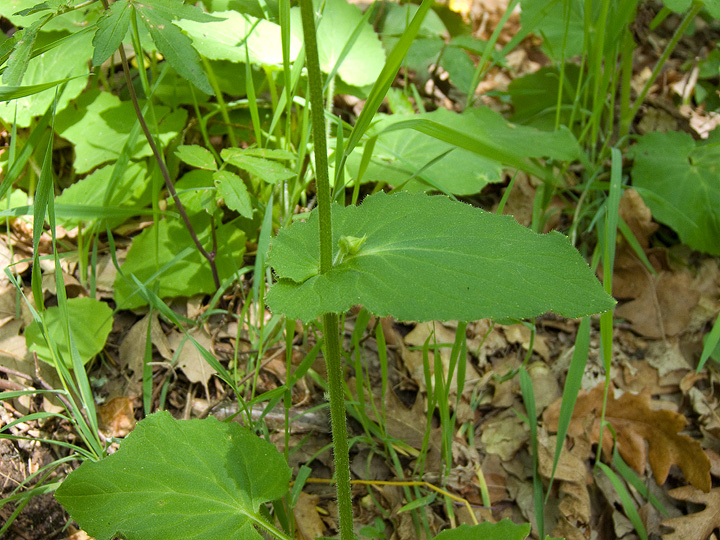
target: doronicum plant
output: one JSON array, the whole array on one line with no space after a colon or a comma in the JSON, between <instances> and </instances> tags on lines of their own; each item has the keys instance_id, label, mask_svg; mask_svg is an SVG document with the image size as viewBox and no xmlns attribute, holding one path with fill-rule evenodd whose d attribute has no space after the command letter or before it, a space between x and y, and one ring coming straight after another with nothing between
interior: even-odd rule
<instances>
[{"instance_id":1,"label":"doronicum plant","mask_svg":"<svg viewBox=\"0 0 720 540\"><path fill-rule=\"evenodd\" d=\"M334 202L327 160L324 89L318 56L313 0L300 0L312 121L317 207L307 218L282 230L271 243L268 260L277 278L266 300L274 313L306 322L322 318L324 355L327 367L341 540L354 538L338 316L357 303L376 315L407 321L496 319L501 321L533 317L549 310L571 318L609 310L614 304L580 255L560 233L538 235L516 223L511 217L496 216L442 196L403 193L370 195L358 206L345 207ZM82 528L99 540L107 540L118 535L131 540L260 538L259 530L285 540L290 537L269 518L264 505L288 494L291 472L281 453L242 426L213 419L177 421L164 411L142 420L114 454L105 458L100 444L56 491L56 496ZM168 63L198 89L209 93L214 89L196 52L173 22L176 16L202 25L217 20L188 6L168 0L142 2L118 0L96 24L93 64L101 63L118 48L130 28L139 50L138 20L143 23ZM423 1L390 54L347 141L336 140L336 187L346 161L366 134L433 2ZM500 148L426 118L410 120L404 127L447 140L477 154L491 154L504 164L524 169L550 180L554 169L540 165L535 157ZM504 522L443 532L438 538L525 538L529 527ZM36 211L52 208L50 160L42 183L46 199L35 198ZM22 63L15 61L4 82L11 86L22 82ZM156 296L133 276L144 300L162 310ZM19 40L15 58L31 54L32 40ZM289 42L283 41L284 76L289 80ZM218 191L241 179L235 175L221 176ZM280 20L288 15L289 1L280 5ZM44 20L26 30L27 37L40 30ZM76 374L85 374L77 357L74 364ZM91 405L92 396L88 389L83 399ZM169 308L163 314L175 322ZM211 159L204 166L215 168Z\"/></svg>"},{"instance_id":2,"label":"doronicum plant","mask_svg":"<svg viewBox=\"0 0 720 540\"><path fill-rule=\"evenodd\" d=\"M612 309L614 302L601 286L582 257L559 232L540 236L507 217L494 215L445 197L403 193L370 195L358 206L344 207L333 202L327 160L322 78L318 58L312 0L301 0L301 7L310 95L318 207L304 220L283 229L271 243L268 260L278 278L266 298L272 311L305 322L323 318L323 350L327 367L341 540L354 539L348 448L339 335L339 315L358 303L374 314L407 321L496 319L500 321L533 317L550 310L566 317L579 317ZM86 531L100 540L120 535L130 540L261 538L258 529L284 539L290 537L272 523L263 505L287 494L292 471L274 447L238 425L213 419L176 421L165 411L148 416L123 443L117 453L99 461L86 461L63 482L55 496ZM408 47L432 3L425 0L390 55L344 148L336 148L342 163L361 140L397 72ZM466 538L481 531L465 527L452 532L454 538ZM518 525L507 537L523 538L528 531Z\"/></svg>"}]
</instances>

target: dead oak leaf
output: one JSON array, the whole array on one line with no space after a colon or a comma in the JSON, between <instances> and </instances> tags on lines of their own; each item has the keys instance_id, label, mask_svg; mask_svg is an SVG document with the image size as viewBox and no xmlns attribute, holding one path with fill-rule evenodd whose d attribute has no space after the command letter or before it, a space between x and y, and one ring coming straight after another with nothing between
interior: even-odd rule
<instances>
[{"instance_id":1,"label":"dead oak leaf","mask_svg":"<svg viewBox=\"0 0 720 540\"><path fill-rule=\"evenodd\" d=\"M684 486L668 491L673 498L699 504L703 504L707 507L699 512L674 518L663 520L661 525L674 529L673 533L662 535L663 540L704 540L710 536L714 529L720 527L720 488L715 488L705 494L701 491L690 486Z\"/></svg>"},{"instance_id":2,"label":"dead oak leaf","mask_svg":"<svg viewBox=\"0 0 720 540\"><path fill-rule=\"evenodd\" d=\"M643 474L648 461L658 486L664 484L673 464L677 464L691 485L707 493L711 489L710 463L699 443L688 436L679 434L686 424L684 415L668 410L655 410L651 408L651 396L649 390L637 394L626 393L616 400L611 389L608 399L605 418L616 433L618 450L623 459L638 473ZM579 393L568 431L569 436L577 437L587 434L593 443L599 441L603 391L601 383L589 392ZM548 430L557 432L561 399L546 408L543 419ZM603 435L603 451L607 457L612 455L613 437L607 427Z\"/></svg>"}]
</instances>

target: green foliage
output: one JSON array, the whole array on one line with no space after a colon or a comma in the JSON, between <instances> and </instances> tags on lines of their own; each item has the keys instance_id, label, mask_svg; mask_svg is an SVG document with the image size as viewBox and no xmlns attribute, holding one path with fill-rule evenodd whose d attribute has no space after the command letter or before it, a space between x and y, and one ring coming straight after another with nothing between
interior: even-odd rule
<instances>
[{"instance_id":1,"label":"green foliage","mask_svg":"<svg viewBox=\"0 0 720 540\"><path fill-rule=\"evenodd\" d=\"M539 34L554 65L514 80L508 92L517 126L487 107L425 113L418 87L444 69L450 78L441 90L453 100L457 92L472 97L477 78L510 51L475 40L459 18L425 0L422 5L389 3L364 13L345 0L303 1L304 12L286 2L247 0L205 0L209 14L180 0L117 0L101 15L101 5L62 0L5 0L3 15L22 30L0 44L2 77L0 119L17 127L35 126L1 188L36 186L34 174L20 175L36 145L42 153L54 112L45 113L59 90L54 130L74 147L73 178L55 182L49 146L34 207L7 211L10 216L34 211L38 225L55 212L65 227L81 227L77 249L83 273L88 267L89 249L79 242L122 224L127 215L152 215L153 221L133 241L115 281L115 300L120 310L149 304L179 327L179 318L158 298L221 293L242 271L245 242L258 246L250 310L262 314L267 263L278 273L267 297L275 319L258 332L259 351L267 350L280 313L308 322L322 316L335 440L345 415L336 315L359 303L375 314L413 320L533 317L549 310L572 318L611 309L614 304L578 252L559 232L539 236L513 221L428 192L470 196L501 180L506 169L520 169L540 179L532 225L539 231L545 209L555 195L583 201L607 221L598 251L611 269L622 172L621 148L633 120L629 82L609 68L632 59L634 44L628 30L637 2L521 0L523 31ZM287 494L290 470L274 448L236 425L209 420L178 422L161 412L142 421L114 455L97 462L87 461L58 488L57 496L81 526L101 540L119 534L129 539L204 538L259 538L258 527L281 539L287 537L266 520L263 504ZM632 180L657 218L677 231L682 241L696 249L720 255L715 139L696 143L683 134L642 136L633 151ZM110 307L93 299L68 300L71 333L83 364L103 348L112 321ZM141 139L135 109L107 63L117 49L131 42L135 50L134 87L146 99L138 104L159 149L156 163L148 140ZM48 362L54 346L69 363L66 326L55 307L38 316L47 327L48 344L37 321L26 329L27 344ZM339 88L369 97L349 136L338 124L327 139L324 121L341 124L324 106ZM531 527L505 521L441 532L438 539L524 539ZM587 353L590 321L583 320L565 396L564 419L569 421ZM344 186L354 186L353 201L360 197L359 181L400 192L367 196L361 206L330 205L330 199L345 202ZM97 429L77 421L94 460L102 454L102 443L92 440ZM326 179L324 142L336 150L334 192ZM612 357L612 313L603 315L604 357ZM289 226L291 213L316 195L317 210ZM318 45L312 50L301 29L308 7L318 26L311 33ZM232 387L237 380L204 348L203 356ZM716 357L720 326L717 322L702 358ZM701 9L689 0L666 0L667 7L678 12ZM592 181L604 176L612 152L611 195ZM448 398L439 398L443 428L452 433ZM389 91L401 65L416 73ZM338 486L348 450L336 445ZM536 518L542 523L542 486L536 476ZM42 297L40 265L35 263L33 281L37 299ZM385 526L381 520L363 534L383 539ZM394 116L375 115L386 95ZM531 379L521 370L524 395L532 397ZM431 500L419 498L405 504L407 512ZM177 189L183 209L162 191ZM620 123L615 121L616 95L622 98ZM717 0L705 1L709 13L720 12ZM352 535L345 512L341 537ZM96 70L85 92L90 58ZM281 229L264 258L272 229ZM10 204L24 205L28 197L22 192ZM88 383L80 392L93 405ZM314 58L327 78L309 67ZM468 52L482 57L477 69ZM170 171L162 180L160 162ZM308 102L316 116L308 122ZM579 210L573 227L585 218ZM77 406L69 415L83 418ZM42 227L35 228L36 248ZM349 492L339 506L349 506Z\"/></svg>"},{"instance_id":2,"label":"green foliage","mask_svg":"<svg viewBox=\"0 0 720 540\"><path fill-rule=\"evenodd\" d=\"M56 129L59 134L73 143L75 148L75 157L74 166L76 173L85 173L104 163L118 158L128 137L137 122L131 102L121 100L109 93L97 90L84 93L74 102L56 117ZM187 120L187 113L183 108L171 111L169 107L155 106L154 110L159 127L159 139L165 145L182 130ZM149 144L142 137L131 150L130 156L138 158L152 155Z\"/></svg>"},{"instance_id":3,"label":"green foliage","mask_svg":"<svg viewBox=\"0 0 720 540\"><path fill-rule=\"evenodd\" d=\"M90 34L72 34L42 33L35 41L36 46L47 46L51 47L47 52L29 59L21 81L10 82L3 77L3 82L10 86L19 85L30 86L63 79L69 76L88 75L87 60L92 52ZM0 118L8 123L14 123L19 127L28 127L33 117L42 115L54 100L55 90L51 88L47 90L20 98L10 102L0 103ZM86 85L86 80L82 77L73 79L68 82L58 100L57 109L62 110L70 101L78 96ZM17 106L17 118L15 116Z\"/></svg>"},{"instance_id":4,"label":"green foliage","mask_svg":"<svg viewBox=\"0 0 720 540\"><path fill-rule=\"evenodd\" d=\"M368 236L356 254L346 256L327 273L320 274L317 212L312 213L306 223L296 223L280 232L271 245L270 261L280 280L269 292L268 303L272 310L307 322L325 312L343 313L354 304L361 304L377 315L417 321L458 319L466 321L489 317L502 319L532 317L549 310L572 318L612 308L614 302L603 291L587 265L561 234L538 236L509 217L497 216L445 198L405 194L387 195L380 193L366 198L361 207L333 207L333 238ZM339 248L337 243L333 248L334 259Z\"/></svg>"},{"instance_id":5,"label":"green foliage","mask_svg":"<svg viewBox=\"0 0 720 540\"><path fill-rule=\"evenodd\" d=\"M114 284L116 302L121 309L131 309L145 304L145 300L136 291L135 285L127 278L131 274L151 288L156 288L156 294L162 298L193 295L200 293L212 294L216 291L208 264L193 246L190 234L184 223L176 219L162 220L145 230L135 238L122 267L122 275L118 275ZM180 196L196 232L205 245L211 250L211 217L204 209L215 197L213 172L197 170L185 175L177 184L178 191L188 190ZM223 248L217 254L216 262L221 281L237 273L245 248L245 234L232 223L228 223L216 229L217 244Z\"/></svg>"},{"instance_id":6,"label":"green foliage","mask_svg":"<svg viewBox=\"0 0 720 540\"><path fill-rule=\"evenodd\" d=\"M97 169L87 176L64 190L55 200L58 205L65 205L79 207L102 207L109 211L123 207L137 207L142 208L150 204L150 186L147 176L147 166L145 162L132 162L125 170L116 185L110 185L115 166L109 165ZM80 221L90 221L81 215L76 214L59 220L65 227L77 226ZM117 219L109 222L111 226L118 224ZM121 217L120 222L125 220Z\"/></svg>"},{"instance_id":7,"label":"green foliage","mask_svg":"<svg viewBox=\"0 0 720 540\"><path fill-rule=\"evenodd\" d=\"M56 492L56 497L86 531L99 540L109 540L117 534L129 540L166 540L180 537L190 540L250 540L263 538L253 526L267 522L260 512L262 503L282 497L288 490L291 472L281 454L270 444L233 422L223 423L212 417L202 420L176 421L168 412L158 412L144 419L126 439L116 453L98 462L86 461L63 482Z\"/></svg>"},{"instance_id":8,"label":"green foliage","mask_svg":"<svg viewBox=\"0 0 720 540\"><path fill-rule=\"evenodd\" d=\"M678 234L682 241L694 249L720 256L720 217L717 212L720 207L720 174L717 168L720 152L715 142L720 136L720 131L716 130L708 140L695 142L689 134L678 132L650 133L640 138L637 145L633 149L634 163L632 171L633 185L643 196L655 219L672 227Z\"/></svg>"},{"instance_id":9,"label":"green foliage","mask_svg":"<svg viewBox=\"0 0 720 540\"><path fill-rule=\"evenodd\" d=\"M108 336L112 328L113 312L107 304L90 298L75 298L67 300L67 305L70 329L81 360L84 365L103 349ZM38 321L34 321L25 329L25 338L29 350L36 352L39 358L44 361L53 364L55 356L51 350L51 343L55 345L67 368L72 370L71 356L65 329L65 322L58 307L50 307L45 311L43 322L45 333Z\"/></svg>"}]
</instances>

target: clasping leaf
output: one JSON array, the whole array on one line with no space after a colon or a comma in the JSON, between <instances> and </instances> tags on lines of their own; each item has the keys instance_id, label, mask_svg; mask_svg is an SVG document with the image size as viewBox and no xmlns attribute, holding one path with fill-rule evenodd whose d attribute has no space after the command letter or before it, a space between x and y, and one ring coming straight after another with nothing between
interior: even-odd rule
<instances>
[{"instance_id":1,"label":"clasping leaf","mask_svg":"<svg viewBox=\"0 0 720 540\"><path fill-rule=\"evenodd\" d=\"M319 274L318 216L314 210L305 223L297 222L280 232L271 245L269 260L279 280L271 289L267 300L271 310L306 322L328 312L344 312L357 303L378 315L417 321L527 318L551 311L567 317L579 317L611 309L615 302L603 289L585 261L564 236L557 232L539 235L520 225L510 216L498 216L442 196L402 193L391 195L379 193L368 197L361 206L333 206L333 234L335 249L360 249L351 257L334 253L335 266L325 274Z\"/></svg>"}]
</instances>

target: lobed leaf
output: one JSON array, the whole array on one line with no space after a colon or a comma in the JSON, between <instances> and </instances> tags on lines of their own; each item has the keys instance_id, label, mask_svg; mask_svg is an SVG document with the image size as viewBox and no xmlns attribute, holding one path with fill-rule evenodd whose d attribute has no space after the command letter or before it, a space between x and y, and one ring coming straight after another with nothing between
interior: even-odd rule
<instances>
[{"instance_id":1,"label":"lobed leaf","mask_svg":"<svg viewBox=\"0 0 720 540\"><path fill-rule=\"evenodd\" d=\"M318 213L314 210L305 223L297 222L280 232L271 245L269 260L280 280L269 291L268 304L272 310L307 322L326 312L343 312L358 303L377 315L415 321L526 318L550 311L569 317L577 317L611 309L615 302L604 291L584 260L561 233L538 235L520 225L509 216L498 216L440 196L400 193L393 195L379 193L368 197L359 207L333 207L333 236L335 261L339 256L341 237L367 238L358 251L337 262L331 271L319 275Z\"/></svg>"},{"instance_id":2,"label":"lobed leaf","mask_svg":"<svg viewBox=\"0 0 720 540\"><path fill-rule=\"evenodd\" d=\"M87 461L69 475L56 492L56 497L83 529L98 540L109 540L117 534L128 540L164 540L175 538L190 540L259 540L263 537L254 528L254 523L264 521L260 514L260 506L264 503L282 497L288 490L291 472L282 456L272 445L235 423L222 423L212 417L202 420L177 421L165 410L146 417L124 441L116 453L98 462Z\"/></svg>"},{"instance_id":3,"label":"lobed leaf","mask_svg":"<svg viewBox=\"0 0 720 540\"><path fill-rule=\"evenodd\" d=\"M113 54L120 46L128 30L133 11L130 7L130 3L126 1L115 1L105 12L97 24L97 30L93 38L93 42L94 50L92 62L93 66L99 66Z\"/></svg>"},{"instance_id":4,"label":"lobed leaf","mask_svg":"<svg viewBox=\"0 0 720 540\"><path fill-rule=\"evenodd\" d=\"M200 57L198 53L193 47L191 40L177 26L172 23L173 10L165 6L166 2L159 2L155 4L137 4L137 11L150 34L156 46L171 66L182 76L193 84L199 89L208 94L213 94L213 90L200 64ZM184 2L173 2L173 6L180 10Z\"/></svg>"},{"instance_id":5,"label":"lobed leaf","mask_svg":"<svg viewBox=\"0 0 720 540\"><path fill-rule=\"evenodd\" d=\"M616 400L611 392L607 402L605 419L613 428L617 437L617 448L624 461L640 474L644 474L646 463L649 463L657 484L661 485L666 481L670 468L674 464L679 466L686 478L694 487L707 493L711 489L710 462L700 444L688 436L679 434L686 424L685 416L670 410L656 410L651 407L651 396L649 390L637 395L626 393ZM568 430L571 436L584 435L589 419L593 421L589 432L592 442L597 442L600 434L600 414L602 409L604 389L602 382L589 392L580 391ZM546 409L542 418L551 431L557 430L559 409L561 404L560 399ZM603 450L608 457L612 455L613 436L608 429L603 435Z\"/></svg>"},{"instance_id":6,"label":"lobed leaf","mask_svg":"<svg viewBox=\"0 0 720 540\"><path fill-rule=\"evenodd\" d=\"M253 210L250 196L242 179L235 174L228 171L217 171L213 176L218 195L224 198L225 204L228 208L236 211L246 218L252 218Z\"/></svg>"}]
</instances>

